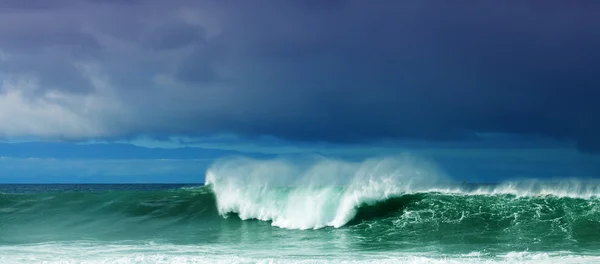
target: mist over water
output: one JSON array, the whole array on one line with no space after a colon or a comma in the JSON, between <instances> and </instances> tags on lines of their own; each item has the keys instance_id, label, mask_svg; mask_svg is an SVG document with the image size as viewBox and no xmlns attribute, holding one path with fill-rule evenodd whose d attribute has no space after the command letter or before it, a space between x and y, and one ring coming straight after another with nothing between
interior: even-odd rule
<instances>
[{"instance_id":1,"label":"mist over water","mask_svg":"<svg viewBox=\"0 0 600 264\"><path fill-rule=\"evenodd\" d=\"M57 185L21 186L8 185L0 187L0 256L1 263L54 263L54 252L64 252L63 263L316 263L326 262L349 263L365 262L380 263L458 263L470 262L493 263L586 263L600 261L600 184L594 181L570 180L548 181L524 180L492 184L474 184L455 181L434 164L410 155L375 158L355 162L319 157L259 160L238 157L219 160L206 171L206 186L132 185Z\"/></svg>"}]
</instances>

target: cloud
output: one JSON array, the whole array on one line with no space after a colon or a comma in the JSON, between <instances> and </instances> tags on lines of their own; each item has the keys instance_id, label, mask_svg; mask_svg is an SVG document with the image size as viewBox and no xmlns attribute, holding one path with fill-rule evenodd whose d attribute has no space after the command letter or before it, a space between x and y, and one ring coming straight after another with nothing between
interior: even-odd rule
<instances>
[{"instance_id":1,"label":"cloud","mask_svg":"<svg viewBox=\"0 0 600 264\"><path fill-rule=\"evenodd\" d=\"M0 137L35 137L45 139L84 140L89 138L108 137L120 131L109 130L118 126L119 118L128 114L121 104L114 91L103 82L101 78L91 76L92 67L81 65L81 71L89 73L79 75L95 86L95 93L85 93L46 89L37 82L35 78L21 78L10 80L4 79L0 85L1 92L0 97Z\"/></svg>"},{"instance_id":2,"label":"cloud","mask_svg":"<svg viewBox=\"0 0 600 264\"><path fill-rule=\"evenodd\" d=\"M0 77L4 83L0 89L0 134L82 138L115 138L142 135L161 137L175 135L193 137L229 133L250 137L269 135L292 140L352 142L386 138L415 139L461 139L480 132L492 132L533 135L577 142L582 150L600 150L597 99L600 95L600 79L597 75L600 34L595 28L599 4L550 1L542 5L531 2L501 3L470 1L458 4L439 1L412 3L390 1L375 4L358 1L262 1L249 3L233 1L62 1L40 2L3 2L0 12ZM48 99L60 94L61 100ZM15 84L32 83L27 87Z\"/></svg>"}]
</instances>

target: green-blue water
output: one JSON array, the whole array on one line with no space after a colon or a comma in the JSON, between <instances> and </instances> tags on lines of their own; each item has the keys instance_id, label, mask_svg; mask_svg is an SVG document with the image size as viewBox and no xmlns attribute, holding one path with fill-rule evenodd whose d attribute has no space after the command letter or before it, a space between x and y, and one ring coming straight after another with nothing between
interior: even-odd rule
<instances>
[{"instance_id":1,"label":"green-blue water","mask_svg":"<svg viewBox=\"0 0 600 264\"><path fill-rule=\"evenodd\" d=\"M434 165L408 157L385 157L353 162L318 157L304 162L283 159L261 160L230 158L217 161L205 172L205 185L0 185L0 263L335 263L498 263L587 263L600 262L600 183L591 181L571 180L547 181L525 180L495 184L461 184L440 172Z\"/></svg>"},{"instance_id":2,"label":"green-blue water","mask_svg":"<svg viewBox=\"0 0 600 264\"><path fill-rule=\"evenodd\" d=\"M600 200L594 196L560 195L558 191L554 194L520 195L500 192L501 186L465 186L459 191L450 192L432 191L390 196L359 205L348 221L337 227L306 219L329 219L327 213L335 214L344 212L320 212L318 217L307 214L308 210L319 210L326 207L305 208L303 204L278 204L246 196L247 205L254 203L255 209L264 214L278 205L279 215L270 215L272 221L240 220L242 207L223 213L223 204L211 186L155 185L0 185L0 263L170 263L188 263L321 262L348 262L353 261L433 263L476 261L587 263L600 261L596 256L600 253ZM283 198L306 193L313 197L296 198L317 201L316 193L329 195L328 199L342 198L346 188L315 187L298 192L299 187L279 188L263 189L257 197L269 198L273 191ZM297 217L286 219L287 228L273 226L277 218L287 215ZM303 214L296 215L288 211L295 209Z\"/></svg>"}]
</instances>

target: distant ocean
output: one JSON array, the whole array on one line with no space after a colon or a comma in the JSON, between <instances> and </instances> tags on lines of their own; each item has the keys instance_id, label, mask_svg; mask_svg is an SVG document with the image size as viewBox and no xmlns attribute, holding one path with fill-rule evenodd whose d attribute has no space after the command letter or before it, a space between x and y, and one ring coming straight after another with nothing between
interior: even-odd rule
<instances>
[{"instance_id":1,"label":"distant ocean","mask_svg":"<svg viewBox=\"0 0 600 264\"><path fill-rule=\"evenodd\" d=\"M276 164L232 168L230 163L207 172L207 185L165 185L161 184L101 185L0 185L0 263L600 263L600 188L598 184L574 181L554 183L526 182L491 184L459 184L434 187L421 183L400 183L399 178L373 177L374 170L363 171L366 180L326 185L314 170L331 171L327 164L313 167L311 185L303 181L281 182L272 177L253 177L252 173L268 170L280 173L287 170Z\"/></svg>"}]
</instances>

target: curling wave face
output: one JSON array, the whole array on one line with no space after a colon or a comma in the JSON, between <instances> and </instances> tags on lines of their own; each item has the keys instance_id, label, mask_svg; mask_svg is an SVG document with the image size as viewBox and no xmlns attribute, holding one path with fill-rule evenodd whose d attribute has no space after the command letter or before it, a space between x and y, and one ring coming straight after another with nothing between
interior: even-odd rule
<instances>
[{"instance_id":1,"label":"curling wave face","mask_svg":"<svg viewBox=\"0 0 600 264\"><path fill-rule=\"evenodd\" d=\"M442 181L439 173L430 165L409 157L394 158L371 159L358 163L352 163L329 159L318 159L308 164L299 165L285 160L254 160L242 158L224 160L213 165L206 174L206 184L210 186L216 195L218 211L222 214L235 213L242 219L255 219L273 222L274 226L292 229L314 229L330 226L338 228L345 225L356 215L358 206L371 205L402 194L429 190Z\"/></svg>"}]
</instances>

